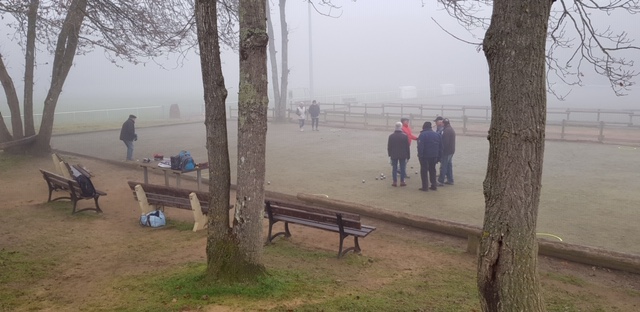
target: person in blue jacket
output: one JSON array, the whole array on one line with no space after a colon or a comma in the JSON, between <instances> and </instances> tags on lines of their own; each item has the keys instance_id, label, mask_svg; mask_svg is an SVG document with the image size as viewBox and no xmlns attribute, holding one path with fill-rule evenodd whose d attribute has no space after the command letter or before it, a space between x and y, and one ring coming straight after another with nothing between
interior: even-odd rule
<instances>
[{"instance_id":1,"label":"person in blue jacket","mask_svg":"<svg viewBox=\"0 0 640 312\"><path fill-rule=\"evenodd\" d=\"M425 122L418 137L418 156L420 164L420 173L422 184L420 191L437 190L436 164L440 159L442 155L442 140L440 135L433 131L431 122ZM429 188L429 181L431 185Z\"/></svg>"}]
</instances>

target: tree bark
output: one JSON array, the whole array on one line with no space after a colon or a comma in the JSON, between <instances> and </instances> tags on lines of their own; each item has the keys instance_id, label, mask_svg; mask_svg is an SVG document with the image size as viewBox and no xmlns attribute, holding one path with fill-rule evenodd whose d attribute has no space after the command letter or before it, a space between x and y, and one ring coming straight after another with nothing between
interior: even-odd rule
<instances>
[{"instance_id":1,"label":"tree bark","mask_svg":"<svg viewBox=\"0 0 640 312\"><path fill-rule=\"evenodd\" d=\"M483 186L486 206L483 233L478 261L478 284L483 311L545 311L537 271L537 255L536 226L541 184L544 148L546 108L545 44L552 1L496 0L493 4L491 24L485 36L483 48L489 67L492 116L488 139L490 144L487 172Z\"/></svg>"},{"instance_id":2,"label":"tree bark","mask_svg":"<svg viewBox=\"0 0 640 312\"><path fill-rule=\"evenodd\" d=\"M37 15L40 2L39 0L30 0L29 9L27 15L27 36L25 56L24 96L23 100L24 110L24 128L25 136L35 135L35 129L33 105L34 68L35 60L35 47Z\"/></svg>"},{"instance_id":3,"label":"tree bark","mask_svg":"<svg viewBox=\"0 0 640 312\"><path fill-rule=\"evenodd\" d=\"M209 186L210 202L210 209L208 214L207 265L206 278L211 281L233 282L244 279L237 273L243 271L242 255L239 251L236 235L230 230L229 223L230 177L230 168L225 101L227 97L227 92L221 67L220 50L217 20L217 0L197 0L195 8L204 92L205 110L205 119L210 182Z\"/></svg>"},{"instance_id":4,"label":"tree bark","mask_svg":"<svg viewBox=\"0 0 640 312\"><path fill-rule=\"evenodd\" d=\"M45 99L42 119L38 135L35 144L32 146L31 153L35 155L41 155L51 152L50 143L54 119L55 109L60 95L77 50L80 30L84 17L84 12L87 6L87 0L75 0L70 4L69 9L57 41L53 64L50 88Z\"/></svg>"},{"instance_id":5,"label":"tree bark","mask_svg":"<svg viewBox=\"0 0 640 312\"><path fill-rule=\"evenodd\" d=\"M280 98L280 102L276 103L278 116L284 120L285 120L286 116L287 99L288 95L287 91L288 89L288 77L289 73L288 62L288 25L286 19L286 0L280 0L279 3L280 14L281 34L282 45L281 52L281 69Z\"/></svg>"},{"instance_id":6,"label":"tree bark","mask_svg":"<svg viewBox=\"0 0 640 312\"><path fill-rule=\"evenodd\" d=\"M271 65L271 83L274 95L274 99L275 105L274 109L275 111L275 121L278 122L284 121L284 111L281 115L280 99L281 97L279 83L279 79L277 61L277 53L275 47L275 38L273 29L273 25L270 10L269 4L270 0L266 0L267 24L267 28L269 40L269 57Z\"/></svg>"},{"instance_id":7,"label":"tree bark","mask_svg":"<svg viewBox=\"0 0 640 312\"><path fill-rule=\"evenodd\" d=\"M266 13L264 0L240 0L239 4L240 38L239 61L240 69L239 96L237 181L236 200L233 233L237 236L240 251L247 266L251 266L255 273L263 272L264 268L261 261L263 241L262 236L262 228L264 204L265 155L266 149L267 115L268 98L267 91L267 67L266 52L268 41L266 30Z\"/></svg>"},{"instance_id":8,"label":"tree bark","mask_svg":"<svg viewBox=\"0 0 640 312\"><path fill-rule=\"evenodd\" d=\"M8 73L1 54L0 55L0 83L1 83L6 96L11 116L12 134L9 134L3 119L0 128L0 142L19 139L23 137L22 123L22 119L20 111L19 101L13 81Z\"/></svg>"}]
</instances>

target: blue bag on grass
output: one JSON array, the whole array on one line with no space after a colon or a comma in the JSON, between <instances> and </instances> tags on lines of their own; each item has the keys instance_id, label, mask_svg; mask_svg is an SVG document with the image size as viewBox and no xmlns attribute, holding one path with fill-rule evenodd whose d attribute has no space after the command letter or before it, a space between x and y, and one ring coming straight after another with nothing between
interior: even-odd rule
<instances>
[{"instance_id":1,"label":"blue bag on grass","mask_svg":"<svg viewBox=\"0 0 640 312\"><path fill-rule=\"evenodd\" d=\"M158 210L147 213L148 214L142 215L141 214L140 220L140 224L144 226L154 227L160 227L165 225L166 223L166 219L162 211Z\"/></svg>"}]
</instances>

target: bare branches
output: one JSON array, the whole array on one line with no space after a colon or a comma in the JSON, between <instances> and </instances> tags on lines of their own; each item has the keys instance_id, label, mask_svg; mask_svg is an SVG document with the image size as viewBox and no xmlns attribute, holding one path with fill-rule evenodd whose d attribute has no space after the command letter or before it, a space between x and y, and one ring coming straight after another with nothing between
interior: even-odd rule
<instances>
[{"instance_id":1,"label":"bare branches","mask_svg":"<svg viewBox=\"0 0 640 312\"><path fill-rule=\"evenodd\" d=\"M116 65L120 59L136 64L150 59L153 60L169 54L177 54L180 63L188 50L197 49L197 41L194 11L194 0L165 0L161 1L147 0L134 1L126 0L89 0L87 8L84 12L85 19L80 32L78 54L84 54L98 47L104 49L106 57ZM43 0L38 11L38 42L51 52L55 49L56 39L68 10L68 0ZM222 45L237 50L238 0L218 0L219 37ZM23 0L6 0L0 2L0 14L5 13L12 14L16 21L9 26L16 30L15 35L18 42L24 42L26 19L29 1Z\"/></svg>"},{"instance_id":2,"label":"bare branches","mask_svg":"<svg viewBox=\"0 0 640 312\"><path fill-rule=\"evenodd\" d=\"M311 0L308 0L308 2L318 14L325 16L334 18L338 18L342 15L342 11L340 6L333 4L331 0L319 0L315 2ZM337 15L334 14L334 11L338 11Z\"/></svg>"},{"instance_id":3,"label":"bare branches","mask_svg":"<svg viewBox=\"0 0 640 312\"><path fill-rule=\"evenodd\" d=\"M634 14L640 12L640 3L636 0L585 1L579 0L561 0L552 12L549 24L549 43L548 56L555 60L554 52L561 50L568 50L570 54L566 61L547 61L551 73L569 85L582 85L584 76L583 67L587 64L597 73L608 78L612 90L618 95L624 95L634 83L633 79L640 73L634 70L634 61L627 59L630 50L640 50L638 46L633 45L633 40L629 39L625 31L615 32L608 25L601 31L596 23L595 19L601 19L617 13L627 13Z\"/></svg>"},{"instance_id":4,"label":"bare branches","mask_svg":"<svg viewBox=\"0 0 640 312\"><path fill-rule=\"evenodd\" d=\"M547 77L548 91L559 99L565 98L568 93L564 95L558 94L554 89L554 79L558 79L566 85L583 85L583 80L585 76L585 66L590 67L598 74L607 77L611 87L616 95L625 95L631 85L635 84L634 80L639 74L634 68L634 62L628 59L633 51L640 51L640 47L629 38L626 31L617 32L609 26L599 27L608 17L614 17L620 14L633 14L640 13L640 0L559 0L554 3L548 25L547 64ZM473 35L473 29L487 30L490 20L486 12L493 2L488 0L467 1L447 0L438 0L439 4L466 29ZM458 40L469 43L469 41L463 40L447 32Z\"/></svg>"}]
</instances>

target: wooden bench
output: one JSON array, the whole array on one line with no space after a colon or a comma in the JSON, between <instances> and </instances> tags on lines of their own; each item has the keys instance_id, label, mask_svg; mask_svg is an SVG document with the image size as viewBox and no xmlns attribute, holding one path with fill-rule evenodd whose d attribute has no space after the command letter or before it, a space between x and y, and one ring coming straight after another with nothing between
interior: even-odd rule
<instances>
[{"instance_id":1,"label":"wooden bench","mask_svg":"<svg viewBox=\"0 0 640 312\"><path fill-rule=\"evenodd\" d=\"M358 238L366 236L376 229L375 227L362 225L358 214L343 212L299 204L271 201L265 201L265 208L266 216L269 220L269 225L267 243L271 242L278 236L283 235L290 238L291 234L288 225L291 223L320 229L340 233L339 249L337 257L340 258L350 251L361 253ZM343 250L344 239L350 236L354 236L354 246ZM273 234L273 225L279 221L284 222L284 232L280 232Z\"/></svg>"},{"instance_id":2,"label":"wooden bench","mask_svg":"<svg viewBox=\"0 0 640 312\"><path fill-rule=\"evenodd\" d=\"M73 204L73 209L72 213L75 213L88 210L93 210L99 213L103 213L98 202L100 196L104 196L108 193L95 189L95 196L87 197L82 195L82 191L77 181L59 175L45 170L40 169L40 171L43 175L43 177L47 183L49 191L48 202L50 202L62 199L70 199ZM76 211L78 200L87 200L89 199L94 199L95 203L95 207L84 208ZM54 191L61 191L70 195L58 197L52 199L52 195Z\"/></svg>"},{"instance_id":3,"label":"wooden bench","mask_svg":"<svg viewBox=\"0 0 640 312\"><path fill-rule=\"evenodd\" d=\"M155 210L164 209L164 207L171 207L193 211L194 221L193 231L204 229L207 225L207 217L209 206L209 192L196 191L185 189L159 185L131 181L127 181L129 186L133 192L134 198L138 201L142 215Z\"/></svg>"}]
</instances>

